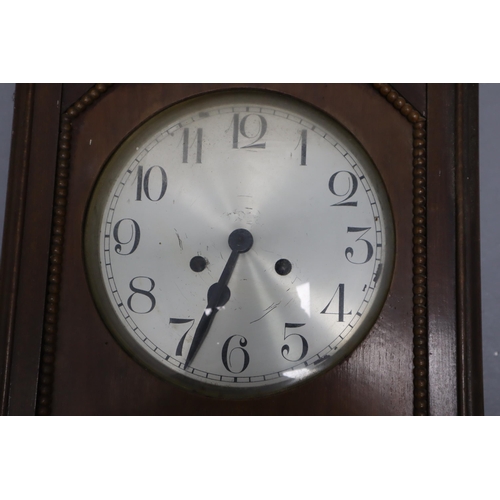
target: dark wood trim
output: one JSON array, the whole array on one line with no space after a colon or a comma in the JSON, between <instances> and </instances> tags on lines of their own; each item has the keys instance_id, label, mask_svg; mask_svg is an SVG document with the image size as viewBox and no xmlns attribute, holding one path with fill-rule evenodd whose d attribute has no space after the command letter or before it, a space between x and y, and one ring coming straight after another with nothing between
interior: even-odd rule
<instances>
[{"instance_id":1,"label":"dark wood trim","mask_svg":"<svg viewBox=\"0 0 500 500\"><path fill-rule=\"evenodd\" d=\"M457 377L456 354L457 346L456 305L457 287L456 283L455 182L455 153L454 149L455 135L455 98L456 86L452 84L429 84L427 101L428 137L427 151L428 167L428 188L427 192L428 220L427 244L428 248L428 321L429 335L428 339L429 359L429 406L431 415L457 415ZM440 279L444 274L448 279Z\"/></svg>"},{"instance_id":2,"label":"dark wood trim","mask_svg":"<svg viewBox=\"0 0 500 500\"><path fill-rule=\"evenodd\" d=\"M427 155L426 147L427 139L426 120L418 110L414 108L389 84L374 84L375 88L397 109L406 117L413 127L413 162L412 166L413 180L413 278L413 399L413 415L418 416L429 416L429 381L428 376L429 370L427 298Z\"/></svg>"},{"instance_id":3,"label":"dark wood trim","mask_svg":"<svg viewBox=\"0 0 500 500\"><path fill-rule=\"evenodd\" d=\"M458 406L460 415L482 415L484 411L483 397L482 372L480 257L479 192L478 103L478 84L457 84L456 105L456 151L457 259L457 318Z\"/></svg>"},{"instance_id":4,"label":"dark wood trim","mask_svg":"<svg viewBox=\"0 0 500 500\"><path fill-rule=\"evenodd\" d=\"M2 386L1 414L5 416L7 412L9 393L10 367L15 321L16 302L18 289L19 271L26 197L26 190L28 171L33 108L34 104L34 92L35 86L31 84L16 84L10 162L3 237L3 246L0 270L0 378Z\"/></svg>"},{"instance_id":5,"label":"dark wood trim","mask_svg":"<svg viewBox=\"0 0 500 500\"><path fill-rule=\"evenodd\" d=\"M66 113L71 106L72 106L86 94L95 84L89 83L72 83L70 84L64 84L63 86L61 102L61 112Z\"/></svg>"},{"instance_id":6,"label":"dark wood trim","mask_svg":"<svg viewBox=\"0 0 500 500\"><path fill-rule=\"evenodd\" d=\"M400 161L393 161L394 152L389 155L387 145L380 131L378 133L381 140L371 144L387 152L385 165L390 164L396 168L400 165L404 165L404 175L400 172L395 174L396 178L404 180L405 194L396 188L402 183L388 178L394 196L404 207L405 216L400 218L400 231L404 234L405 250L401 248L400 255L404 255L399 264L402 272L398 273L396 288L402 293L398 297L405 296L404 308L406 312L405 316L399 313L396 301L390 314L395 314L399 319L397 328L403 331L393 331L395 351L392 360L399 360L392 366L401 373L401 379L395 380L393 384L387 384L386 380L381 380L381 386L370 379L374 389L372 394L368 394L364 387L363 377L359 378L360 385L355 386L356 374L351 367L352 379L347 378L347 384L337 382L335 390L327 391L323 397L316 396L316 402L324 403L320 400L329 400L332 396L337 398L341 389L346 393L347 405L340 410L349 414L412 414L412 373L411 368L412 334L411 318L412 304L411 274L412 208L411 200L412 184L412 123L416 123L420 116L404 99L396 99L391 104L396 108L385 125L393 129L397 128L399 149L397 149ZM89 397L99 399L98 394L105 395L107 390L106 383L91 394L84 388L78 389L80 382L87 386L93 384L91 370L88 372L79 370L78 381L67 383L72 379L71 370L75 368L73 364L68 372L68 359L72 359L72 354L67 351L69 336L80 339L85 338L85 333L74 333L79 329L75 322L75 316L67 316L69 303L76 304L81 302L72 298L72 291L80 288L74 286L74 279L70 276L80 275L81 258L75 253L74 242L79 247L79 223L75 224L81 216L75 217L74 209L77 208L77 213L81 214L81 199L87 200L88 193L83 187L88 166L88 162L76 163L77 153L74 149L71 154L70 196L68 198L68 216L72 216L65 225L62 219L56 224L65 229L65 234L61 235L66 242L61 248L64 252L64 271L61 277L61 294L55 281L50 292L54 294L55 308L46 311L46 318L51 317L50 324L45 320L43 352L47 347L58 353L56 364L42 361L41 368L38 414L45 414L83 414L89 408L98 413L100 407L109 413L108 396L104 396L105 404L89 400L89 407L77 401L77 411L73 413L68 409L74 404L71 400L69 406L65 406L64 398L74 400L80 397L83 402ZM161 99L160 103L168 102L179 97L183 98L201 91L211 90L210 86L186 85L160 88L161 94L156 87L155 92L145 93L138 87L131 85L115 86L105 95L102 102L92 104L93 94L86 95L64 114L62 124L68 119L72 128L71 134L64 128L64 134L68 134L64 141L71 141L72 148L89 141L81 139L86 135L85 127L94 127L106 121L102 116L114 101L117 110L121 108L116 103L130 102L130 96L137 92L139 98L142 92L142 101L148 103L144 95L166 95L167 100ZM189 414L194 411L199 412L202 406L205 412L216 412L220 414L243 414L247 411L254 415L256 411L271 412L270 414L294 414L299 411L296 403L299 393L284 395L272 401L263 402L260 410L251 402L237 403L220 401L214 406L187 394L174 394L175 387L162 386L158 392L167 403L159 410L161 403L154 403L156 410L168 414ZM375 119L374 109L378 111L377 116L385 116L390 114L386 109L389 105L374 93L374 89L367 85L352 85L347 95L352 92L351 100L343 100L343 106L339 106L344 118L349 118L349 109L358 102L356 97L370 100L373 106L370 110L372 119ZM315 86L304 86L301 96L308 95L314 104L313 96L320 95L316 99L325 110L333 102L336 92L345 96L345 90L332 85L326 87L324 93L317 92ZM370 409L356 410L356 394L359 398L359 392L364 393L363 406L368 398L374 406ZM350 367L347 363L334 372L333 369L328 375L332 379L340 381L344 372L349 371ZM353 123L362 123L365 107L359 105L353 113ZM387 372L378 366L387 366L389 359L376 358L375 367L381 375ZM384 398L393 398L393 393L401 391L399 400L394 402L393 406L384 406ZM135 108L141 114L146 114L143 109L157 110L153 100L145 108L139 105ZM295 92L294 86L277 85L275 90ZM93 364L94 353L82 354L82 360L88 359L88 365ZM117 414L129 414L130 409L124 410L123 402L117 402L122 407ZM360 127L359 133L371 134L371 129ZM156 386L156 381L148 377L147 384L151 387ZM364 356L361 351L351 358L351 366L357 362L354 356ZM337 408L331 406L326 414L336 414ZM50 380L55 368L55 382L52 388ZM326 383L316 390L323 391L331 382ZM301 397L309 396L307 389L303 389ZM173 402L183 400L182 408ZM97 362L97 375L102 367ZM384 395L377 396L378 391L385 391ZM118 393L126 387L116 387ZM386 97L390 100L393 94L389 92ZM70 143L68 142L65 152L69 152ZM80 349L73 349L73 352L83 353ZM273 89L273 85L259 85ZM384 120L381 120L382 131L384 127ZM124 133L120 132L118 137L124 137ZM86 373L86 380L82 377L82 373ZM385 88L381 88L381 93L385 93ZM57 245L62 245L62 237ZM61 313L57 319L59 306ZM62 319L65 309L67 315ZM391 350L385 348L384 354ZM91 325L89 330L96 331ZM384 137L393 137L390 133ZM381 154L375 147L375 153ZM59 296L62 302L56 302ZM101 159L96 163L102 165ZM137 369L134 362L133 371ZM63 145L61 140L58 147ZM99 91L97 85L94 90ZM57 279L56 272L53 277ZM47 299L47 304L52 302ZM388 367L389 373L392 367Z\"/></svg>"},{"instance_id":7,"label":"dark wood trim","mask_svg":"<svg viewBox=\"0 0 500 500\"><path fill-rule=\"evenodd\" d=\"M413 125L413 259L414 415L483 415L480 273L478 141L478 84L423 84L415 86L376 84L375 88ZM4 247L0 270L0 380L2 384L1 414L31 415L35 413L50 414L57 327L59 291L62 263L59 259L64 237L69 155L73 120L109 89L107 85L91 87L87 84L19 84L16 89L9 181L4 232ZM212 90L210 85L199 85L199 91Z\"/></svg>"},{"instance_id":8,"label":"dark wood trim","mask_svg":"<svg viewBox=\"0 0 500 500\"><path fill-rule=\"evenodd\" d=\"M50 265L47 277L45 307L43 321L42 352L36 402L36 415L50 415L52 399L53 379L57 342L60 284L63 266L63 253L66 219L66 208L68 201L68 190L70 171L71 142L72 132L72 120L107 91L110 85L98 84L93 86L61 116L59 127L59 141L57 147L57 166L54 173L55 177L55 186L53 204L53 217L50 238L50 253L49 257Z\"/></svg>"},{"instance_id":9,"label":"dark wood trim","mask_svg":"<svg viewBox=\"0 0 500 500\"><path fill-rule=\"evenodd\" d=\"M392 83L391 86L404 98L424 117L426 116L427 104L427 84L423 83L416 84L402 83Z\"/></svg>"},{"instance_id":10,"label":"dark wood trim","mask_svg":"<svg viewBox=\"0 0 500 500\"><path fill-rule=\"evenodd\" d=\"M15 309L12 313L13 333L10 339L9 374L8 379L8 404L4 410L7 414L20 415L33 415L35 411L39 367L41 356L41 345L43 318L46 298L46 283L49 264L50 232L52 221L52 207L60 114L61 84L36 84L34 88L34 93L30 127L27 132L30 136L29 144L26 148L27 163L24 196L22 206L24 216L18 239L19 244L15 250L19 265L16 271ZM14 170L18 166L14 163Z\"/></svg>"}]
</instances>

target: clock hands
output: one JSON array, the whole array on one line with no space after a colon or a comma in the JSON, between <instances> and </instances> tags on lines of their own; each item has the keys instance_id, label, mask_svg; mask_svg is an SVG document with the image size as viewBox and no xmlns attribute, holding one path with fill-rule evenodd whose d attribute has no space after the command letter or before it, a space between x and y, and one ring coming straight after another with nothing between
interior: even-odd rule
<instances>
[{"instance_id":1,"label":"clock hands","mask_svg":"<svg viewBox=\"0 0 500 500\"><path fill-rule=\"evenodd\" d=\"M217 283L213 284L208 290L207 295L207 306L196 329L185 363L185 368L189 366L199 349L210 329L216 314L220 308L226 304L230 297L230 290L227 286L235 267L239 254L249 251L253 244L253 238L250 232L245 229L237 229L232 232L228 239L228 244L232 251L228 260Z\"/></svg>"}]
</instances>

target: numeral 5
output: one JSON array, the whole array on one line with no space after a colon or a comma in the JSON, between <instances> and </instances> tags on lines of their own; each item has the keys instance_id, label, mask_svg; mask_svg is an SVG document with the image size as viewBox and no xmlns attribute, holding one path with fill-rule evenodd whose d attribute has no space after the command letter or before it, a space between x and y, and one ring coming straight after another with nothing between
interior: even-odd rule
<instances>
[{"instance_id":1,"label":"numeral 5","mask_svg":"<svg viewBox=\"0 0 500 500\"><path fill-rule=\"evenodd\" d=\"M308 344L305 338L301 335L297 333L287 333L287 328L299 328L305 326L305 324L293 323L285 323L284 334L284 339L292 337L298 337L301 339L302 349L300 356L297 359L289 358L288 355L290 352L290 348L288 344L283 345L281 349L281 354L286 360L296 362L301 360L307 355L308 349Z\"/></svg>"}]
</instances>

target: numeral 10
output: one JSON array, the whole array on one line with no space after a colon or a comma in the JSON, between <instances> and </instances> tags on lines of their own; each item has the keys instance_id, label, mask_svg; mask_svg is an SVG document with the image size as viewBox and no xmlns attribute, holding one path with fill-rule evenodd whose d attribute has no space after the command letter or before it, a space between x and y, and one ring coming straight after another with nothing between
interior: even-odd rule
<instances>
[{"instance_id":1,"label":"numeral 10","mask_svg":"<svg viewBox=\"0 0 500 500\"><path fill-rule=\"evenodd\" d=\"M149 168L143 176L143 166L139 165L137 168L137 182L136 201L142 201L142 193L144 192L145 196L151 201L155 202L160 200L164 195L166 191L167 187L167 176L165 170L160 166L156 165ZM160 191L157 197L152 197L150 190L150 177L152 173L156 168L160 172L161 180L161 184Z\"/></svg>"}]
</instances>

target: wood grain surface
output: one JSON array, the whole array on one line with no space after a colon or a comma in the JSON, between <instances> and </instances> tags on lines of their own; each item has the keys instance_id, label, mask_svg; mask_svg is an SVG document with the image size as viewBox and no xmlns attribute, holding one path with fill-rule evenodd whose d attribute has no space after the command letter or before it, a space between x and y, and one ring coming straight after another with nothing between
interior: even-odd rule
<instances>
[{"instance_id":1,"label":"wood grain surface","mask_svg":"<svg viewBox=\"0 0 500 500\"><path fill-rule=\"evenodd\" d=\"M2 325L2 345L4 414L35 414L36 404L55 415L413 415L414 388L413 325L414 313L413 196L414 128L407 116L370 84L270 84L266 85L174 84L123 84L90 88L86 85L66 84L62 86L35 86L30 129L30 157L23 160L19 144L13 169L24 161L29 176L23 181L25 186L23 236L9 247L7 261L19 260L15 277L3 265L1 286L15 298L2 304L2 312L11 311ZM266 398L235 402L197 396L176 387L148 372L119 347L99 316L88 287L83 257L82 235L88 201L97 178L108 160L128 135L155 114L173 104L199 94L237 87L259 88L291 95L327 112L357 137L377 166L388 191L393 211L396 235L396 260L390 291L379 318L369 335L345 362L296 389ZM480 375L477 365L477 342L470 344L470 323L457 320L457 306L466 289L472 292L477 283L469 279L469 267L463 265L462 288L457 281L458 254L457 237L456 149L457 110L474 107L473 97L466 103L450 108L449 102L456 103L457 86L404 85L405 98L425 117L429 140L427 155L427 240L429 399L430 414L481 413L480 404L459 404L460 389L465 398L474 390L476 401L481 399ZM68 156L67 186L55 189L56 165L63 151ZM467 156L467 146L462 146L462 159L468 176L475 176L474 155ZM8 215L14 221L20 181L9 190L11 202ZM64 200L64 218L54 227L53 205ZM459 239L467 239L476 214L469 211ZM62 266L49 272L49 254L60 251ZM465 356L474 355L466 367L457 362L459 338ZM41 333L48 314L54 334ZM51 103L58 99L64 109L54 111ZM65 124L71 128L63 140L61 126ZM467 385L460 381L463 374L473 380ZM58 307L47 308L48 296ZM56 226L62 234L52 234ZM458 323L464 325L459 336Z\"/></svg>"}]
</instances>

